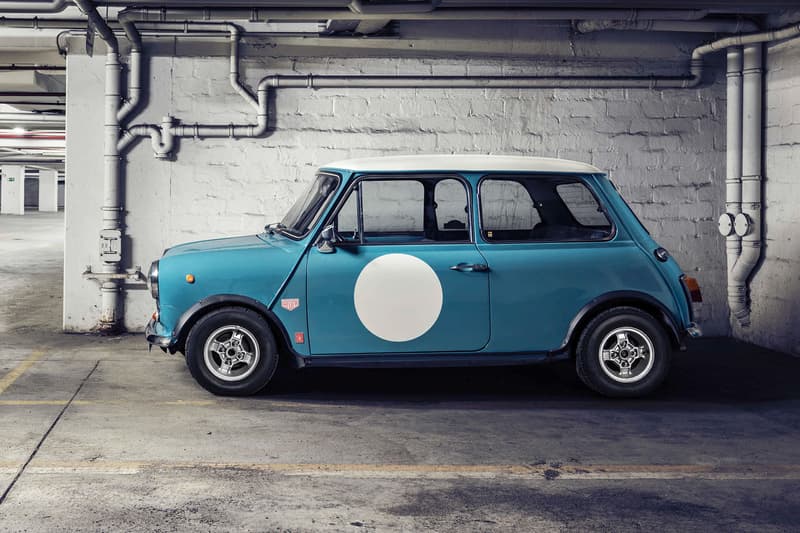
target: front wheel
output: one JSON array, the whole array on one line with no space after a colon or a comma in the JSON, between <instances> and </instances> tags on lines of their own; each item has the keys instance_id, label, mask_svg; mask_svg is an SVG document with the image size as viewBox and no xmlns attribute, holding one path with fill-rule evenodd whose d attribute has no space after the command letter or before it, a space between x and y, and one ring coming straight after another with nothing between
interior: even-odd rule
<instances>
[{"instance_id":1,"label":"front wheel","mask_svg":"<svg viewBox=\"0 0 800 533\"><path fill-rule=\"evenodd\" d=\"M603 312L589 322L579 338L576 353L576 369L581 380L590 388L603 395L614 397L632 397L645 395L656 389L666 377L670 366L671 348L662 325L652 316L636 308L628 307L618 307Z\"/></svg>"},{"instance_id":2,"label":"front wheel","mask_svg":"<svg viewBox=\"0 0 800 533\"><path fill-rule=\"evenodd\" d=\"M191 374L201 386L213 393L219 395L242 396L254 394L266 386L275 372L279 358L274 337L269 326L260 315L251 310L242 308L223 308L213 311L202 318L191 328L186 344L186 359Z\"/></svg>"}]
</instances>

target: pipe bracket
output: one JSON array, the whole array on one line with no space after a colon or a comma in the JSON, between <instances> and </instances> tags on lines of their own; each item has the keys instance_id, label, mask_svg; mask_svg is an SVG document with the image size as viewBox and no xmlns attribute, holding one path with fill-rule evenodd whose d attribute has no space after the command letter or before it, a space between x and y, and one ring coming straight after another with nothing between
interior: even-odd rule
<instances>
[{"instance_id":1,"label":"pipe bracket","mask_svg":"<svg viewBox=\"0 0 800 533\"><path fill-rule=\"evenodd\" d=\"M87 265L85 270L82 274L82 278L96 281L102 285L104 283L110 281L125 281L133 283L142 284L147 284L147 277L142 271L140 266L136 266L132 269L129 269L124 272L117 273L93 272L91 265Z\"/></svg>"}]
</instances>

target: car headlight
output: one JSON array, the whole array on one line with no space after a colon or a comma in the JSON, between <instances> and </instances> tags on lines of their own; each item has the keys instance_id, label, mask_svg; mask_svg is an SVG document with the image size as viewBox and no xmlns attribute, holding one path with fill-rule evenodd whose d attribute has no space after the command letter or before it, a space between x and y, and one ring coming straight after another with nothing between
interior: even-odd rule
<instances>
[{"instance_id":1,"label":"car headlight","mask_svg":"<svg viewBox=\"0 0 800 533\"><path fill-rule=\"evenodd\" d=\"M151 264L148 275L148 280L150 287L150 291L153 298L157 300L159 296L159 285L158 281L159 269L159 261L157 260Z\"/></svg>"}]
</instances>

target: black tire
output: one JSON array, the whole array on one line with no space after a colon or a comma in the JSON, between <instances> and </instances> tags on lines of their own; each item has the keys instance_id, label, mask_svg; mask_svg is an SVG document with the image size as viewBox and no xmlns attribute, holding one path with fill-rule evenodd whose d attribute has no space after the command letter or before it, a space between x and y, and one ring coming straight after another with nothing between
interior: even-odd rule
<instances>
[{"instance_id":1,"label":"black tire","mask_svg":"<svg viewBox=\"0 0 800 533\"><path fill-rule=\"evenodd\" d=\"M186 343L186 359L190 372L199 384L212 393L224 396L243 396L255 394L266 386L273 376L278 365L279 355L274 337L269 326L262 316L250 309L234 307L226 307L211 312L203 317L191 328ZM231 344L230 353L243 354L250 354L252 365L239 361L227 366L227 379L222 379L226 372L220 368L225 364L218 352L210 350L206 358L206 345L211 346L215 339L224 339L230 330L230 336L223 342L235 344L237 335L241 351L237 353L237 347Z\"/></svg>"},{"instance_id":2,"label":"black tire","mask_svg":"<svg viewBox=\"0 0 800 533\"><path fill-rule=\"evenodd\" d=\"M649 394L663 382L669 371L672 348L662 324L649 314L637 308L629 307L616 307L603 312L591 320L581 333L576 348L576 366L577 374L586 386L603 395L611 397L635 397ZM616 359L603 361L603 347L605 354ZM633 357L631 350L638 357L631 362L628 358ZM620 337L614 331L625 336Z\"/></svg>"}]
</instances>

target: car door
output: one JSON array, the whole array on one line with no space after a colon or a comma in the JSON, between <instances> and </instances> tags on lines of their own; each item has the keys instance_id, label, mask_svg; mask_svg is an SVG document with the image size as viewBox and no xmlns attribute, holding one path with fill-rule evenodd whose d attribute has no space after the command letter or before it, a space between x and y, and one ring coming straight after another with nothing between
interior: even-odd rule
<instances>
[{"instance_id":1,"label":"car door","mask_svg":"<svg viewBox=\"0 0 800 533\"><path fill-rule=\"evenodd\" d=\"M486 350L501 352L544 352L559 349L565 339L571 322L582 308L596 298L613 292L630 291L653 294L660 290L659 275L654 266L640 261L641 251L620 226L614 223L613 213L604 208L600 197L592 188L592 176L548 175L489 175L479 182L480 228L478 246L491 269L490 277L492 300L492 341Z\"/></svg>"},{"instance_id":2,"label":"car door","mask_svg":"<svg viewBox=\"0 0 800 533\"><path fill-rule=\"evenodd\" d=\"M307 289L309 338L312 355L389 354L455 352L470 352L482 349L489 340L490 331L488 274L485 261L475 245L470 226L470 184L456 176L405 175L392 177L368 176L359 178L344 195L328 221L342 240L332 248L313 246L307 254Z\"/></svg>"}]
</instances>

